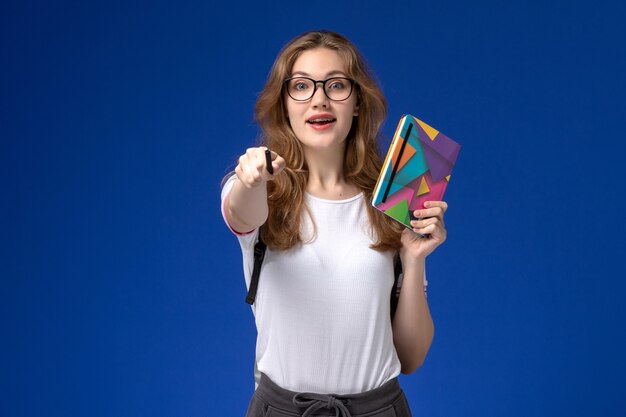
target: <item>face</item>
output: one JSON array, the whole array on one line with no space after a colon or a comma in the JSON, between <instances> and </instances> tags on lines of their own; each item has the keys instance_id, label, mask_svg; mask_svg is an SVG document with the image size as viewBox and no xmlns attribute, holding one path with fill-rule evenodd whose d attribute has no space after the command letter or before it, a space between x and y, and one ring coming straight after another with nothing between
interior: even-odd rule
<instances>
[{"instance_id":1,"label":"face","mask_svg":"<svg viewBox=\"0 0 626 417\"><path fill-rule=\"evenodd\" d=\"M356 87L354 88L349 98L343 101L332 101L326 95L321 83L317 83L317 89L312 98L306 101L295 101L285 93L286 106L290 124L296 136L307 150L342 150L345 145L345 140L352 126L353 118L358 113ZM290 77L302 76L317 80L324 80L334 77L344 77L349 78L346 72L346 65L341 56L335 51L325 48L319 48L304 51L294 63Z\"/></svg>"}]
</instances>

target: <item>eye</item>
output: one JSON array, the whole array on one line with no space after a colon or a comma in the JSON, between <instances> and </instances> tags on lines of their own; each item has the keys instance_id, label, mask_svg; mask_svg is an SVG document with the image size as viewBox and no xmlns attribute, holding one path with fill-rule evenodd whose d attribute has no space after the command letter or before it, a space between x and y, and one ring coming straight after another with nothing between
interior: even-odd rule
<instances>
[{"instance_id":1,"label":"eye","mask_svg":"<svg viewBox=\"0 0 626 417\"><path fill-rule=\"evenodd\" d=\"M334 90L339 90L347 88L348 81L344 79L333 79L328 82L328 88Z\"/></svg>"},{"instance_id":2,"label":"eye","mask_svg":"<svg viewBox=\"0 0 626 417\"><path fill-rule=\"evenodd\" d=\"M311 81L308 80L303 78L295 78L297 79L292 79L289 83L289 89L292 91L296 91L300 92L305 91L310 88L311 88Z\"/></svg>"}]
</instances>

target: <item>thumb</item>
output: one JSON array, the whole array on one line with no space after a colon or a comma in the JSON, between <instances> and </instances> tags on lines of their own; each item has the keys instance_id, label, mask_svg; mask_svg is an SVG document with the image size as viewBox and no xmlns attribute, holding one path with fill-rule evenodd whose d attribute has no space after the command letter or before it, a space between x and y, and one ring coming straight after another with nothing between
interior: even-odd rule
<instances>
[{"instance_id":1,"label":"thumb","mask_svg":"<svg viewBox=\"0 0 626 417\"><path fill-rule=\"evenodd\" d=\"M286 166L286 162L281 156L276 153L272 151L271 152L271 163L273 174L269 174L269 168L266 172L270 177L274 177L284 170Z\"/></svg>"}]
</instances>

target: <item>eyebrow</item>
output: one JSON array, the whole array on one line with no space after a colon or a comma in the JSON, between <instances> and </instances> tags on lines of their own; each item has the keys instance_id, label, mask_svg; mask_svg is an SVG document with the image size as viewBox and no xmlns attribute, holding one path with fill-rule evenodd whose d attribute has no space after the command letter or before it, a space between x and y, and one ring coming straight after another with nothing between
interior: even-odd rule
<instances>
[{"instance_id":1,"label":"eyebrow","mask_svg":"<svg viewBox=\"0 0 626 417\"><path fill-rule=\"evenodd\" d=\"M338 75L344 76L348 75L342 71L336 70L330 72L326 74L326 78ZM296 71L291 74L292 78L294 76L299 75L307 77L312 77L311 75L303 71Z\"/></svg>"}]
</instances>

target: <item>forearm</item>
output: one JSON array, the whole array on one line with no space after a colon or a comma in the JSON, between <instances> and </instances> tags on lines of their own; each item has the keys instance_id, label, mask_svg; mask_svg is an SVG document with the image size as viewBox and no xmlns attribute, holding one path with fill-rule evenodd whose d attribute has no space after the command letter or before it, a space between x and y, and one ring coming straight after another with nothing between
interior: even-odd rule
<instances>
[{"instance_id":1,"label":"forearm","mask_svg":"<svg viewBox=\"0 0 626 417\"><path fill-rule=\"evenodd\" d=\"M424 291L424 274L425 258L411 258L403 255L403 279L401 292L393 322L393 331L395 347L402 365L402 372L406 374L414 371L421 366L428 352L434 336L434 325Z\"/></svg>"},{"instance_id":2,"label":"forearm","mask_svg":"<svg viewBox=\"0 0 626 417\"><path fill-rule=\"evenodd\" d=\"M268 216L267 193L266 181L264 181L252 187L247 187L239 180L235 178L235 182L227 198L225 208L225 212L228 222L232 228L239 232L247 232L255 229L264 224Z\"/></svg>"}]
</instances>

